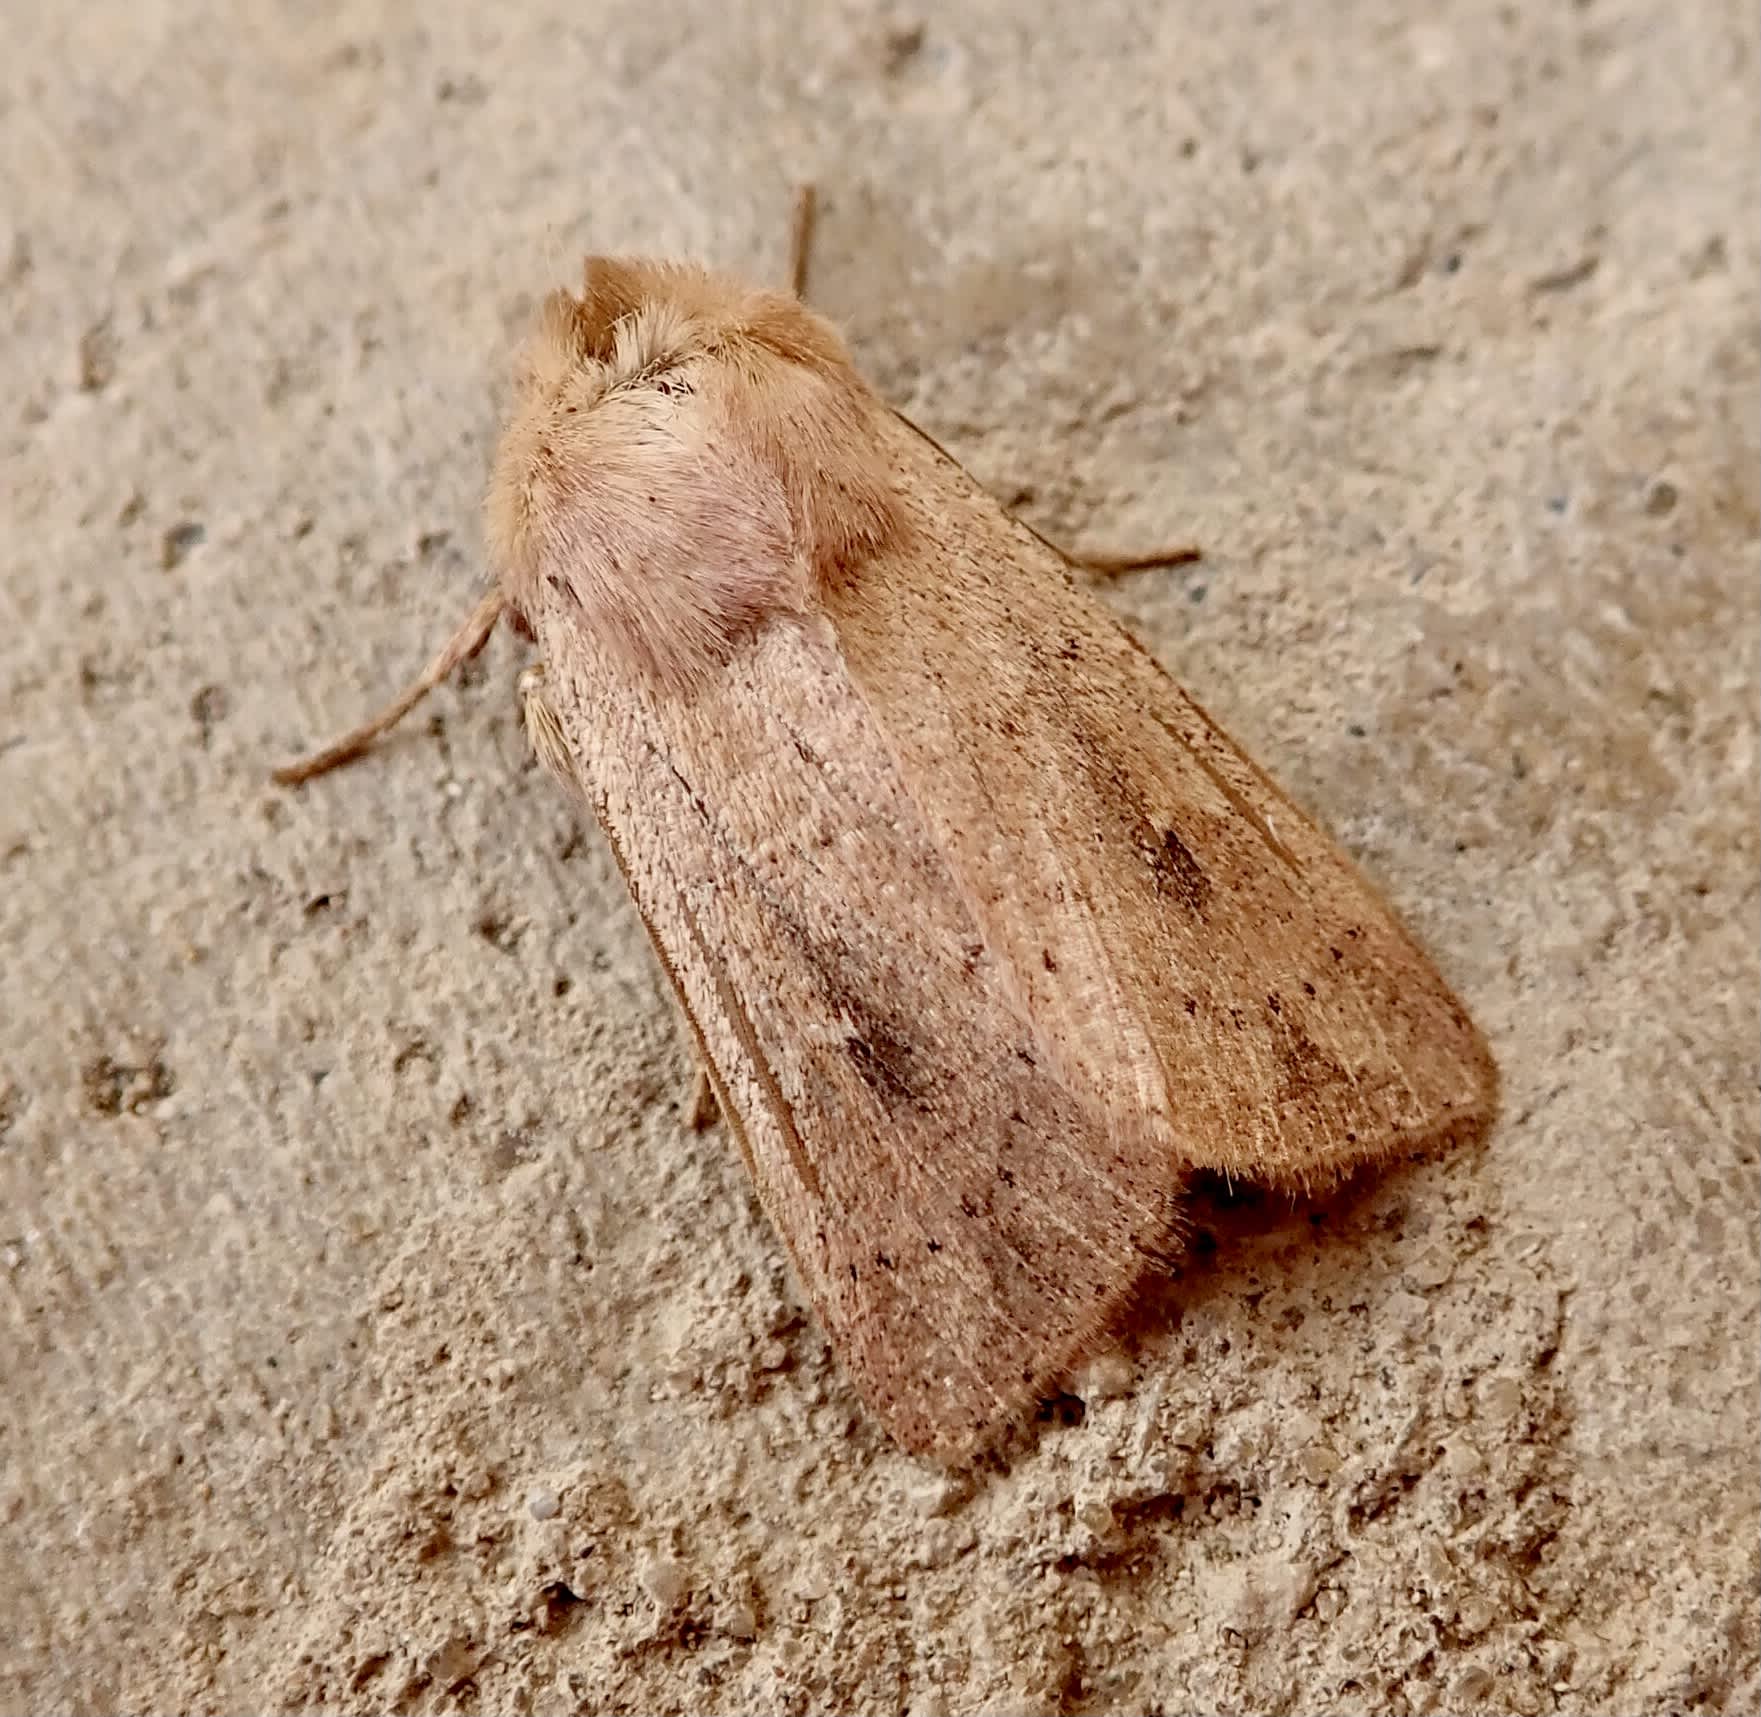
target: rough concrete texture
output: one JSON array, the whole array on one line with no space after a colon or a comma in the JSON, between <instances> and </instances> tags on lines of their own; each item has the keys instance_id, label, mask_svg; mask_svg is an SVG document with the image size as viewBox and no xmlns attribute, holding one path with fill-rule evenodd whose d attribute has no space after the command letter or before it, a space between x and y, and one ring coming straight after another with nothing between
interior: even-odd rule
<instances>
[{"instance_id":1,"label":"rough concrete texture","mask_svg":"<svg viewBox=\"0 0 1761 1717\"><path fill-rule=\"evenodd\" d=\"M11 0L4 60L4 669L0 761L0 1707L6 1710L1740 1712L1758 1706L1757 1586L1757 22L1749 0L1131 5L463 4ZM465 612L482 575L477 505L512 349L536 297L590 247L654 248L780 274L790 184L805 175L825 196L813 291L881 386L1043 530L1085 547L1198 537L1202 566L1126 580L1117 606L1162 659L1365 862L1458 984L1502 1061L1505 1114L1484 1146L1401 1167L1319 1207L1207 1196L1198 1248L1058 1408L979 1469L947 1478L886 1446L839 1377L724 1136L681 1125L689 1058L609 856L524 756L506 637L372 761L290 796L264 771L375 705Z\"/></svg>"}]
</instances>

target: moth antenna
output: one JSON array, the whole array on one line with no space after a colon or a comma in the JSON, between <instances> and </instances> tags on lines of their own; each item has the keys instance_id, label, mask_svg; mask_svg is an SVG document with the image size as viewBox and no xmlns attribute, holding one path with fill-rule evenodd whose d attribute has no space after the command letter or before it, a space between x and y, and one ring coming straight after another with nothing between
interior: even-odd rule
<instances>
[{"instance_id":1,"label":"moth antenna","mask_svg":"<svg viewBox=\"0 0 1761 1717\"><path fill-rule=\"evenodd\" d=\"M486 595L419 676L382 711L318 752L276 769L271 778L279 785L296 786L351 761L363 754L381 735L391 729L430 692L485 646L503 612L504 599L498 587Z\"/></svg>"},{"instance_id":2,"label":"moth antenna","mask_svg":"<svg viewBox=\"0 0 1761 1717\"><path fill-rule=\"evenodd\" d=\"M805 182L797 187L794 197L791 222L790 273L791 288L796 298L805 302L812 245L817 214L817 193L814 183Z\"/></svg>"}]
</instances>

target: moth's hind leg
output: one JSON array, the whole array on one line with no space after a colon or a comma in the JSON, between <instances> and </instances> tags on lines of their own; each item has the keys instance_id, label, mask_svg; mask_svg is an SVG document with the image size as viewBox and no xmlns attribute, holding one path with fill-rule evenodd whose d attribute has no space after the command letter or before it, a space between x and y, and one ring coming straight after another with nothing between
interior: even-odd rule
<instances>
[{"instance_id":1,"label":"moth's hind leg","mask_svg":"<svg viewBox=\"0 0 1761 1717\"><path fill-rule=\"evenodd\" d=\"M693 1132L704 1131L716 1124L720 1117L721 1111L715 1092L714 1084L706 1066L699 1060L696 1066L692 1088L685 1109L688 1124Z\"/></svg>"},{"instance_id":2,"label":"moth's hind leg","mask_svg":"<svg viewBox=\"0 0 1761 1717\"><path fill-rule=\"evenodd\" d=\"M1200 561L1203 557L1201 548L1189 544L1151 552L1109 555L1105 554L1084 554L1059 548L1059 552L1072 568L1081 572L1093 582L1103 583L1133 571L1176 567Z\"/></svg>"},{"instance_id":3,"label":"moth's hind leg","mask_svg":"<svg viewBox=\"0 0 1761 1717\"><path fill-rule=\"evenodd\" d=\"M1060 556L1068 567L1095 583L1105 583L1130 572L1160 568L1173 568L1203 560L1202 550L1195 545L1185 544L1152 551L1116 554L1082 553L1068 549L1048 538L1015 515L1011 515L1047 547Z\"/></svg>"}]
</instances>

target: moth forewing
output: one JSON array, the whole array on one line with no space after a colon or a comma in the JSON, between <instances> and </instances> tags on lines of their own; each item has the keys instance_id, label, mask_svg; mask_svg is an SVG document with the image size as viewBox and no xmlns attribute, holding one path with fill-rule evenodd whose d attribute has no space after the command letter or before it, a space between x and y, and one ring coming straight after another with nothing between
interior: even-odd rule
<instances>
[{"instance_id":1,"label":"moth forewing","mask_svg":"<svg viewBox=\"0 0 1761 1717\"><path fill-rule=\"evenodd\" d=\"M568 621L553 595L532 618L553 659L543 695L570 741L583 795L596 805L748 1154L761 1199L789 1245L802 1284L866 1400L907 1448L957 1457L1057 1382L1117 1315L1147 1256L1166 1253L1179 1217L1180 1168L1143 1137L1115 1136L1046 1070L1030 1028L1017 1012L953 879L904 792L877 722L849 686L833 632L823 621L773 627L689 700L657 695L595 651L559 667L550 637Z\"/></svg>"},{"instance_id":2,"label":"moth forewing","mask_svg":"<svg viewBox=\"0 0 1761 1717\"><path fill-rule=\"evenodd\" d=\"M1353 865L1085 590L1068 577L1057 553L1012 520L939 447L889 414L876 419L910 540L936 542L934 562L887 545L825 597L852 680L880 715L910 791L1064 1079L1110 1116L1147 1126L1185 1165L1306 1189L1330 1184L1362 1164L1484 1123L1495 1081L1483 1042L1436 970Z\"/></svg>"}]
</instances>

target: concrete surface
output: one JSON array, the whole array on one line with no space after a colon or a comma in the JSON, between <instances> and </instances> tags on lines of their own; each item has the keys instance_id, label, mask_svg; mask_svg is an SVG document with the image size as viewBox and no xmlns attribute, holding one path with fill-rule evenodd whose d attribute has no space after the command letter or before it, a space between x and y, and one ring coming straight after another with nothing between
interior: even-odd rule
<instances>
[{"instance_id":1,"label":"concrete surface","mask_svg":"<svg viewBox=\"0 0 1761 1717\"><path fill-rule=\"evenodd\" d=\"M1747 0L1129 5L431 4L11 0L2 65L5 563L0 751L0 1709L118 1710L1740 1712L1761 1704L1757 1662L1757 28ZM981 1471L946 1480L885 1447L835 1373L724 1137L681 1127L687 1054L608 857L523 756L507 638L374 761L291 797L264 770L376 704L464 613L481 577L477 504L511 350L535 297L589 247L654 248L780 274L791 182L824 187L815 293L883 387L1045 531L1097 548L1196 535L1204 565L1125 581L1116 601L1165 662L1365 861L1462 989L1503 1063L1505 1117L1484 1147L1401 1169L1315 1210L1208 1198L1204 1244L1051 1417Z\"/></svg>"}]
</instances>

